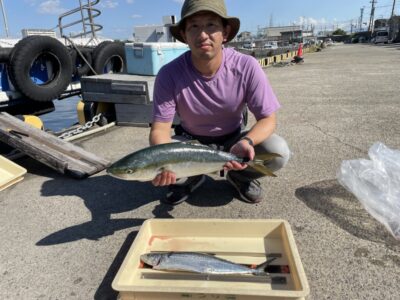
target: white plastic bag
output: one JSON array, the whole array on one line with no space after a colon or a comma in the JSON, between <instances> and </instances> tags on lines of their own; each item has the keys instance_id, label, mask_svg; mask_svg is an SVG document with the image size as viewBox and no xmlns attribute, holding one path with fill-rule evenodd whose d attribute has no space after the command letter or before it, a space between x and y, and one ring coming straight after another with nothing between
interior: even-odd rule
<instances>
[{"instance_id":1,"label":"white plastic bag","mask_svg":"<svg viewBox=\"0 0 400 300\"><path fill-rule=\"evenodd\" d=\"M355 195L369 213L386 227L397 240L400 240L400 150L393 150L378 142L370 148L368 153L371 160L363 159L343 161L340 169L337 175L339 182L347 189Z\"/></svg>"}]
</instances>

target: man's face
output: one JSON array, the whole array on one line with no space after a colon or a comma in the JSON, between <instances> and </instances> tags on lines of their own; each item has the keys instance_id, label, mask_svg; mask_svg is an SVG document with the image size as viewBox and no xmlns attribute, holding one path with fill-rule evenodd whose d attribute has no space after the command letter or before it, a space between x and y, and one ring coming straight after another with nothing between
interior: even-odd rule
<instances>
[{"instance_id":1,"label":"man's face","mask_svg":"<svg viewBox=\"0 0 400 300\"><path fill-rule=\"evenodd\" d=\"M182 33L183 38L189 46L192 52L192 55L196 58L207 59L209 60L215 57L221 51L223 42L226 41L230 27L230 26L224 27L220 16L210 12L200 12L192 16L191 16L186 19L185 29Z\"/></svg>"}]
</instances>

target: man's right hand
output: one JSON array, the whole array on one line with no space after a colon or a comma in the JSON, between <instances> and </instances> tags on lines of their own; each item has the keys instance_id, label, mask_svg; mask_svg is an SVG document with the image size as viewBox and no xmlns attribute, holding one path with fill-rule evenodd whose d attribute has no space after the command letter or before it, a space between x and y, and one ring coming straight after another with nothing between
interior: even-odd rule
<instances>
[{"instance_id":1,"label":"man's right hand","mask_svg":"<svg viewBox=\"0 0 400 300\"><path fill-rule=\"evenodd\" d=\"M176 182L176 175L174 172L170 171L163 171L163 172L159 174L152 180L152 184L155 186L165 186L173 184L177 183Z\"/></svg>"}]
</instances>

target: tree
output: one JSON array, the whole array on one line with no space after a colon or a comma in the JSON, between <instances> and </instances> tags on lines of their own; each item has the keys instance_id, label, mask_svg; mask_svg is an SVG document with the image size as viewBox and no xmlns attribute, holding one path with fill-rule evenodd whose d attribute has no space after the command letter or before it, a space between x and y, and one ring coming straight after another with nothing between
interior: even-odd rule
<instances>
[{"instance_id":1,"label":"tree","mask_svg":"<svg viewBox=\"0 0 400 300\"><path fill-rule=\"evenodd\" d=\"M346 35L346 32L342 29L339 28L335 30L332 34L333 35Z\"/></svg>"}]
</instances>

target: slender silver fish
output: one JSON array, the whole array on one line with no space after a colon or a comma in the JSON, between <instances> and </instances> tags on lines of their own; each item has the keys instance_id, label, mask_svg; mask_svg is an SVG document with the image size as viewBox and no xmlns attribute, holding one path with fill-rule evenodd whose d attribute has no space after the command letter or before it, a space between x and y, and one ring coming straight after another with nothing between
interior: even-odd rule
<instances>
[{"instance_id":1,"label":"slender silver fish","mask_svg":"<svg viewBox=\"0 0 400 300\"><path fill-rule=\"evenodd\" d=\"M280 156L274 153L270 153L258 156L251 162L244 158L240 158L231 153L215 150L207 146L199 144L185 143L177 143L170 143L151 146L140 150L126 156L112 164L106 171L110 175L121 179L141 181L150 181L155 178L158 174L165 170L169 170L174 172L178 178L193 176L212 173L221 170L226 162L233 161L244 162L266 175L271 176L277 176L264 166L265 162Z\"/></svg>"},{"instance_id":2,"label":"slender silver fish","mask_svg":"<svg viewBox=\"0 0 400 300\"><path fill-rule=\"evenodd\" d=\"M189 252L152 252L143 254L140 256L140 260L144 263L152 267L153 269L167 271L183 271L212 275L244 275L248 274L262 276L268 276L269 274L264 269L271 261L270 259L264 263L257 266L254 269L219 258L205 253Z\"/></svg>"}]
</instances>

